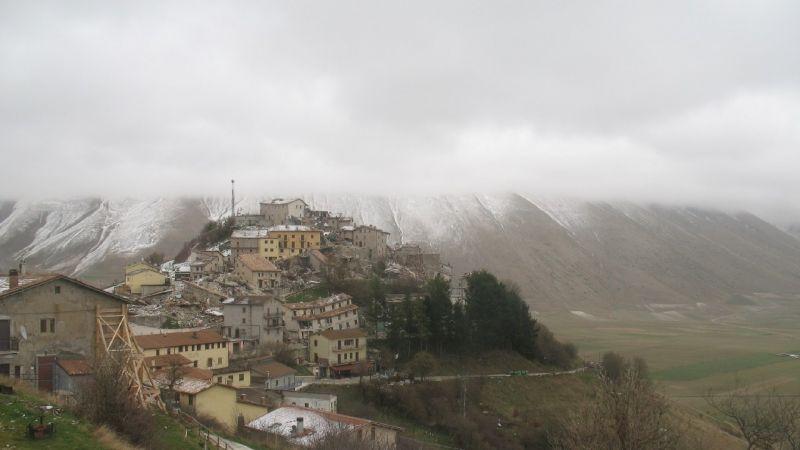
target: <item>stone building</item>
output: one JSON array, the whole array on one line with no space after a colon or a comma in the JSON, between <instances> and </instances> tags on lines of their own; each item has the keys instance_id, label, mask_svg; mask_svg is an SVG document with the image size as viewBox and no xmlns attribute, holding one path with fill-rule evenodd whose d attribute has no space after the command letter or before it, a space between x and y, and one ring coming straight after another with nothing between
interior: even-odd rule
<instances>
[{"instance_id":1,"label":"stone building","mask_svg":"<svg viewBox=\"0 0 800 450\"><path fill-rule=\"evenodd\" d=\"M183 356L192 361L192 366L196 368L209 369L228 367L228 353L227 340L215 331L208 329L203 330L145 335L140 335L135 337L137 344L142 348L145 357L177 354Z\"/></svg>"},{"instance_id":2,"label":"stone building","mask_svg":"<svg viewBox=\"0 0 800 450\"><path fill-rule=\"evenodd\" d=\"M388 249L388 245L387 241L389 233L372 226L361 225L354 228L352 232L352 242L354 247L365 249L366 253L366 258L372 261L378 261L386 259Z\"/></svg>"},{"instance_id":3,"label":"stone building","mask_svg":"<svg viewBox=\"0 0 800 450\"><path fill-rule=\"evenodd\" d=\"M265 389L276 390L290 390L295 388L298 384L296 380L296 370L277 361L270 361L252 367L251 372L251 381L253 385L263 385Z\"/></svg>"},{"instance_id":4,"label":"stone building","mask_svg":"<svg viewBox=\"0 0 800 450\"><path fill-rule=\"evenodd\" d=\"M280 199L273 199L271 202L260 202L260 214L264 217L264 221L267 226L294 224L304 217L308 205L301 199L288 200Z\"/></svg>"},{"instance_id":5,"label":"stone building","mask_svg":"<svg viewBox=\"0 0 800 450\"><path fill-rule=\"evenodd\" d=\"M162 291L168 288L169 284L168 278L163 274L158 269L143 262L138 262L125 267L125 284L132 294L148 295L150 293Z\"/></svg>"},{"instance_id":6,"label":"stone building","mask_svg":"<svg viewBox=\"0 0 800 450\"><path fill-rule=\"evenodd\" d=\"M370 365L367 360L367 334L359 328L341 330L329 329L311 335L309 339L309 353L312 362L319 365L320 375L333 377L348 376L354 374L366 375Z\"/></svg>"},{"instance_id":7,"label":"stone building","mask_svg":"<svg viewBox=\"0 0 800 450\"><path fill-rule=\"evenodd\" d=\"M269 228L269 238L258 245L264 245L264 250L259 253L270 260L291 258L311 249L320 249L322 240L322 231L301 225L278 225Z\"/></svg>"},{"instance_id":8,"label":"stone building","mask_svg":"<svg viewBox=\"0 0 800 450\"><path fill-rule=\"evenodd\" d=\"M259 254L259 241L268 237L269 230L265 228L242 228L244 229L233 230L230 241L231 251L231 257L234 262L240 255L247 254Z\"/></svg>"},{"instance_id":9,"label":"stone building","mask_svg":"<svg viewBox=\"0 0 800 450\"><path fill-rule=\"evenodd\" d=\"M225 337L242 342L251 346L265 343L282 342L284 337L284 311L282 307L282 303L270 295L251 295L228 300L223 303L223 312L224 316L223 333ZM240 348L234 340L233 348L236 353Z\"/></svg>"},{"instance_id":10,"label":"stone building","mask_svg":"<svg viewBox=\"0 0 800 450\"><path fill-rule=\"evenodd\" d=\"M96 309L122 308L128 302L121 297L64 275L29 276L21 278L13 269L8 278L2 281L0 291L0 374L28 380L47 390L51 390L55 360L58 355L67 353L79 355L89 359L94 358L96 342Z\"/></svg>"},{"instance_id":11,"label":"stone building","mask_svg":"<svg viewBox=\"0 0 800 450\"><path fill-rule=\"evenodd\" d=\"M245 282L251 289L269 289L277 287L281 279L281 271L271 262L257 254L243 254L236 259L234 267L234 272L238 278Z\"/></svg>"},{"instance_id":12,"label":"stone building","mask_svg":"<svg viewBox=\"0 0 800 450\"><path fill-rule=\"evenodd\" d=\"M358 306L352 303L352 299L349 295L342 293L325 298L308 302L300 302L283 304L288 313L285 318L287 338L291 341L298 341L307 342L311 334L327 329L346 329L359 327Z\"/></svg>"}]
</instances>

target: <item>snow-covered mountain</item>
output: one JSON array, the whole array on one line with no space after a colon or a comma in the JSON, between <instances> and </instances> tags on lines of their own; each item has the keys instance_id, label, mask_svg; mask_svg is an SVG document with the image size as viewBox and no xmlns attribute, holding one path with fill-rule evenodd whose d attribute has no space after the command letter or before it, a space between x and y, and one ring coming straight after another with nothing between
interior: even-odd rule
<instances>
[{"instance_id":1,"label":"snow-covered mountain","mask_svg":"<svg viewBox=\"0 0 800 450\"><path fill-rule=\"evenodd\" d=\"M358 223L373 224L391 232L391 242L424 242L439 250L459 273L483 267L517 283L536 308L565 307L587 310L623 305L651 308L657 305L725 304L733 295L757 293L800 294L800 240L753 215L683 207L589 202L513 194L394 197L313 194L301 196L314 207L353 216ZM0 202L0 270L24 257L31 266L78 275L101 284L121 278L122 265L157 249L171 256L204 225L205 221L230 215L230 198L132 200L84 199L38 201ZM257 211L257 198L237 198L236 211Z\"/></svg>"}]
</instances>

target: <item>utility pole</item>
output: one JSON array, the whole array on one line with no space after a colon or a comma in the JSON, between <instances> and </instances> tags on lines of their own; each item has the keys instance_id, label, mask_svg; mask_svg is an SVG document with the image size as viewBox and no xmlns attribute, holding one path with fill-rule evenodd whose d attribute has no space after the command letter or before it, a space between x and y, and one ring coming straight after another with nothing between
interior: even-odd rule
<instances>
[{"instance_id":1,"label":"utility pole","mask_svg":"<svg viewBox=\"0 0 800 450\"><path fill-rule=\"evenodd\" d=\"M235 183L234 179L231 179L231 217L233 218L235 215L235 202L234 187L234 183Z\"/></svg>"}]
</instances>

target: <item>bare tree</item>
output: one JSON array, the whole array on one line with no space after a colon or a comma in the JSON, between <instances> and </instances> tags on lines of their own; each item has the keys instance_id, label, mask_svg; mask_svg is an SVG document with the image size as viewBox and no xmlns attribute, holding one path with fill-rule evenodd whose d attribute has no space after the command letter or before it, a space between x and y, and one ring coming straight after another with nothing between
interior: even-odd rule
<instances>
[{"instance_id":1,"label":"bare tree","mask_svg":"<svg viewBox=\"0 0 800 450\"><path fill-rule=\"evenodd\" d=\"M797 397L783 396L773 391L767 393L753 392L747 389L736 388L727 394L721 395L708 394L706 400L715 410L732 422L747 443L749 449L757 449L761 450L789 448L795 450L800 449L800 401Z\"/></svg>"},{"instance_id":2,"label":"bare tree","mask_svg":"<svg viewBox=\"0 0 800 450\"><path fill-rule=\"evenodd\" d=\"M114 430L126 436L135 444L148 447L152 444L155 437L154 431L156 426L154 418L146 409L139 406L134 400L129 380L124 374L124 363L128 355L121 353L114 357L107 355L100 356L93 364L93 371L91 380L81 384L76 396L76 410L80 415L96 424L107 425Z\"/></svg>"},{"instance_id":3,"label":"bare tree","mask_svg":"<svg viewBox=\"0 0 800 450\"><path fill-rule=\"evenodd\" d=\"M651 382L639 372L638 365L628 365L623 372L616 374L619 378L613 379L602 373L596 399L579 410L567 415L558 428L549 436L553 447L559 449L619 449L624 450L647 449L665 450L679 448L681 440L676 425L670 418L668 401L656 391Z\"/></svg>"},{"instance_id":4,"label":"bare tree","mask_svg":"<svg viewBox=\"0 0 800 450\"><path fill-rule=\"evenodd\" d=\"M406 367L414 376L419 378L424 381L425 377L436 370L438 364L434 356L427 352L422 351L415 354L413 358L408 362Z\"/></svg>"},{"instance_id":5,"label":"bare tree","mask_svg":"<svg viewBox=\"0 0 800 450\"><path fill-rule=\"evenodd\" d=\"M313 440L309 447L311 450L377 450L386 448L385 442L378 440L374 440L368 437L369 432L365 429L359 430L339 429L324 434Z\"/></svg>"},{"instance_id":6,"label":"bare tree","mask_svg":"<svg viewBox=\"0 0 800 450\"><path fill-rule=\"evenodd\" d=\"M169 365L164 369L162 378L163 382L162 386L172 394L170 400L176 400L174 394L175 386L179 384L183 381L183 377L186 371L186 369L184 365L180 363L179 358L169 358Z\"/></svg>"}]
</instances>

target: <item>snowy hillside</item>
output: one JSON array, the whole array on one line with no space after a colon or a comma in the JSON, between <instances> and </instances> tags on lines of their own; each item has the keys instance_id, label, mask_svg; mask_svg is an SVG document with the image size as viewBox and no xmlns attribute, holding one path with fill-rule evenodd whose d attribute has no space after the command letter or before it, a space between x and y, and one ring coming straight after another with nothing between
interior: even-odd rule
<instances>
[{"instance_id":1,"label":"snowy hillside","mask_svg":"<svg viewBox=\"0 0 800 450\"><path fill-rule=\"evenodd\" d=\"M574 305L574 310L589 311L621 304L648 309L654 304L726 303L732 295L765 292L784 294L800 292L800 240L751 215L681 207L590 202L525 195L456 195L407 197L300 194L312 207L352 216L361 224L373 224L391 233L390 242L421 242L439 250L457 273L485 267L516 283L537 307ZM230 197L191 199L85 199L8 202L0 204L0 268L9 267L24 257L32 267L78 275L102 284L120 278L123 265L157 249L171 257L209 221L230 215ZM258 200L266 197L237 198L236 210L245 213L258 212Z\"/></svg>"}]
</instances>

